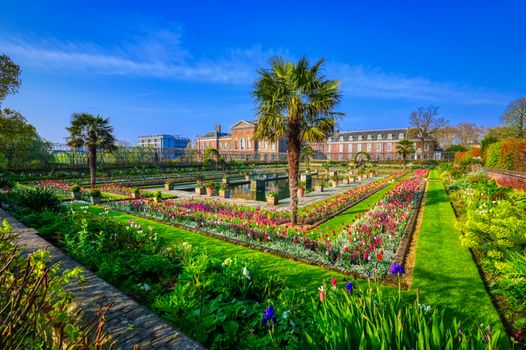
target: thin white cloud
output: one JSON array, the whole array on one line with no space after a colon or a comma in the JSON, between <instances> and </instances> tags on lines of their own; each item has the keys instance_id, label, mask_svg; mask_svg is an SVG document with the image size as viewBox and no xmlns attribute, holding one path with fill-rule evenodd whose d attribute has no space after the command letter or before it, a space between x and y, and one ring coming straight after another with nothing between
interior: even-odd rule
<instances>
[{"instance_id":1,"label":"thin white cloud","mask_svg":"<svg viewBox=\"0 0 526 350\"><path fill-rule=\"evenodd\" d=\"M183 47L180 33L177 29L144 32L122 45L111 48L103 48L90 43L62 42L56 39L28 37L8 37L0 34L0 49L22 64L42 67L56 72L87 71L101 74L133 76L199 82L249 85L256 79L256 69L266 66L268 58L276 54L292 57L287 51L264 50L259 45L248 49L231 49L217 57L195 57L198 53L192 53ZM326 72L328 77L341 80L344 94L350 97L415 100L445 103L501 105L512 99L509 95L470 86L447 82L441 82L418 77L408 77L398 74L385 72L379 69L333 62L328 62Z\"/></svg>"}]
</instances>

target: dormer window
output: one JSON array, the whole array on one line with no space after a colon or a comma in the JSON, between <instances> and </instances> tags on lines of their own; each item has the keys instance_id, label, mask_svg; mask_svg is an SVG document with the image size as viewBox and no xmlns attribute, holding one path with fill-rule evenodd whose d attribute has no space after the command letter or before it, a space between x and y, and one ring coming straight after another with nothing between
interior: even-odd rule
<instances>
[{"instance_id":1,"label":"dormer window","mask_svg":"<svg viewBox=\"0 0 526 350\"><path fill-rule=\"evenodd\" d=\"M378 134L377 136L377 140L382 140L382 134Z\"/></svg>"},{"instance_id":2,"label":"dormer window","mask_svg":"<svg viewBox=\"0 0 526 350\"><path fill-rule=\"evenodd\" d=\"M388 134L388 137L387 135L388 140L392 140L392 134Z\"/></svg>"},{"instance_id":3,"label":"dormer window","mask_svg":"<svg viewBox=\"0 0 526 350\"><path fill-rule=\"evenodd\" d=\"M372 140L372 135L367 135L367 140Z\"/></svg>"},{"instance_id":4,"label":"dormer window","mask_svg":"<svg viewBox=\"0 0 526 350\"><path fill-rule=\"evenodd\" d=\"M353 135L349 136L349 141L353 141L353 136L351 136Z\"/></svg>"},{"instance_id":5,"label":"dormer window","mask_svg":"<svg viewBox=\"0 0 526 350\"><path fill-rule=\"evenodd\" d=\"M362 135L358 135L358 140L361 141L362 139Z\"/></svg>"},{"instance_id":6,"label":"dormer window","mask_svg":"<svg viewBox=\"0 0 526 350\"><path fill-rule=\"evenodd\" d=\"M342 136L340 136L340 142L343 142L344 141L344 137Z\"/></svg>"},{"instance_id":7,"label":"dormer window","mask_svg":"<svg viewBox=\"0 0 526 350\"><path fill-rule=\"evenodd\" d=\"M400 139L404 139L404 133L399 133L398 139L399 138Z\"/></svg>"}]
</instances>

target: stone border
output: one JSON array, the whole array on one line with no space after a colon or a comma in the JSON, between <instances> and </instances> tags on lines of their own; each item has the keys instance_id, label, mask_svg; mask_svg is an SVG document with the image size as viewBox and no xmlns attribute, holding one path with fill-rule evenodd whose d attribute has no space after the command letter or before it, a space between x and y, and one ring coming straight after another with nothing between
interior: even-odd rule
<instances>
[{"instance_id":1,"label":"stone border","mask_svg":"<svg viewBox=\"0 0 526 350\"><path fill-rule=\"evenodd\" d=\"M16 243L21 247L22 254L26 255L39 250L46 250L50 252L51 263L60 263L60 271L80 267L84 272L85 282L72 282L64 286L67 291L74 293L73 304L74 311L80 315L81 322L90 322L103 306L111 305L105 316L105 330L111 337L110 341L116 341L115 347L121 349L134 349L135 344L141 349L155 349L200 350L205 348L160 318L147 308L125 295L120 291L98 277L79 263L70 258L57 248L39 236L37 230L28 228L0 208L0 221L6 219L13 229L12 233L17 235Z\"/></svg>"}]
</instances>

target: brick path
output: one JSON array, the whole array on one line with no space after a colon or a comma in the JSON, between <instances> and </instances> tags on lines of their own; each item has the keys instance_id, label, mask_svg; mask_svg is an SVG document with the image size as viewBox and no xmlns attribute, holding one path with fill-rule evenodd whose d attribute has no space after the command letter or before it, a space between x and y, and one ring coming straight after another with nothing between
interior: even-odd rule
<instances>
[{"instance_id":1,"label":"brick path","mask_svg":"<svg viewBox=\"0 0 526 350\"><path fill-rule=\"evenodd\" d=\"M66 289L74 293L74 306L82 316L84 320L91 320L103 305L114 303L106 314L105 331L111 335L112 339L117 341L116 347L120 349L132 349L136 343L140 349L189 349L196 350L205 348L155 315L152 311L141 305L95 275L77 262L68 257L61 251L39 236L36 230L27 228L0 208L0 222L6 219L13 228L13 232L19 235L17 241L25 254L44 249L49 251L52 264L60 262L61 270L80 267L84 270L85 282L77 282L66 285Z\"/></svg>"}]
</instances>

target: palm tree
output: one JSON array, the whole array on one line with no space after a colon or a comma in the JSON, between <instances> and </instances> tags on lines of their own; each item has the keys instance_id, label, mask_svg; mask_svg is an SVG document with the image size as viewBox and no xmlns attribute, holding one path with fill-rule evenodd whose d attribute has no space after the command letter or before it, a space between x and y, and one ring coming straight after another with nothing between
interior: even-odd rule
<instances>
[{"instance_id":1,"label":"palm tree","mask_svg":"<svg viewBox=\"0 0 526 350\"><path fill-rule=\"evenodd\" d=\"M402 155L403 160L405 165L407 155L411 154L415 152L414 146L412 141L408 139L403 139L397 142L397 150L398 154Z\"/></svg>"},{"instance_id":2,"label":"palm tree","mask_svg":"<svg viewBox=\"0 0 526 350\"><path fill-rule=\"evenodd\" d=\"M294 225L297 221L297 207L298 201L297 192L301 142L320 142L334 132L337 117L344 114L332 111L339 103L341 98L340 85L339 81L326 79L320 71L325 59L321 59L311 66L306 57L300 58L297 63L285 61L282 57L274 57L269 62L271 68L258 70L259 77L254 84L253 94L257 105L257 123L254 136L255 141L265 139L276 141L283 137L287 137L288 147L288 158L289 186L291 198L291 221Z\"/></svg>"},{"instance_id":3,"label":"palm tree","mask_svg":"<svg viewBox=\"0 0 526 350\"><path fill-rule=\"evenodd\" d=\"M306 145L301 148L300 155L301 159L302 159L307 161L307 170L310 170L310 161L314 156L314 152L313 148L309 145Z\"/></svg>"},{"instance_id":4,"label":"palm tree","mask_svg":"<svg viewBox=\"0 0 526 350\"><path fill-rule=\"evenodd\" d=\"M114 150L116 141L113 135L113 128L109 124L109 118L104 118L99 115L95 116L87 113L73 113L71 119L71 125L65 129L71 134L67 139L67 144L71 147L77 148L84 147L88 150L88 164L90 172L90 184L93 189L96 183L96 164L97 150Z\"/></svg>"}]
</instances>

